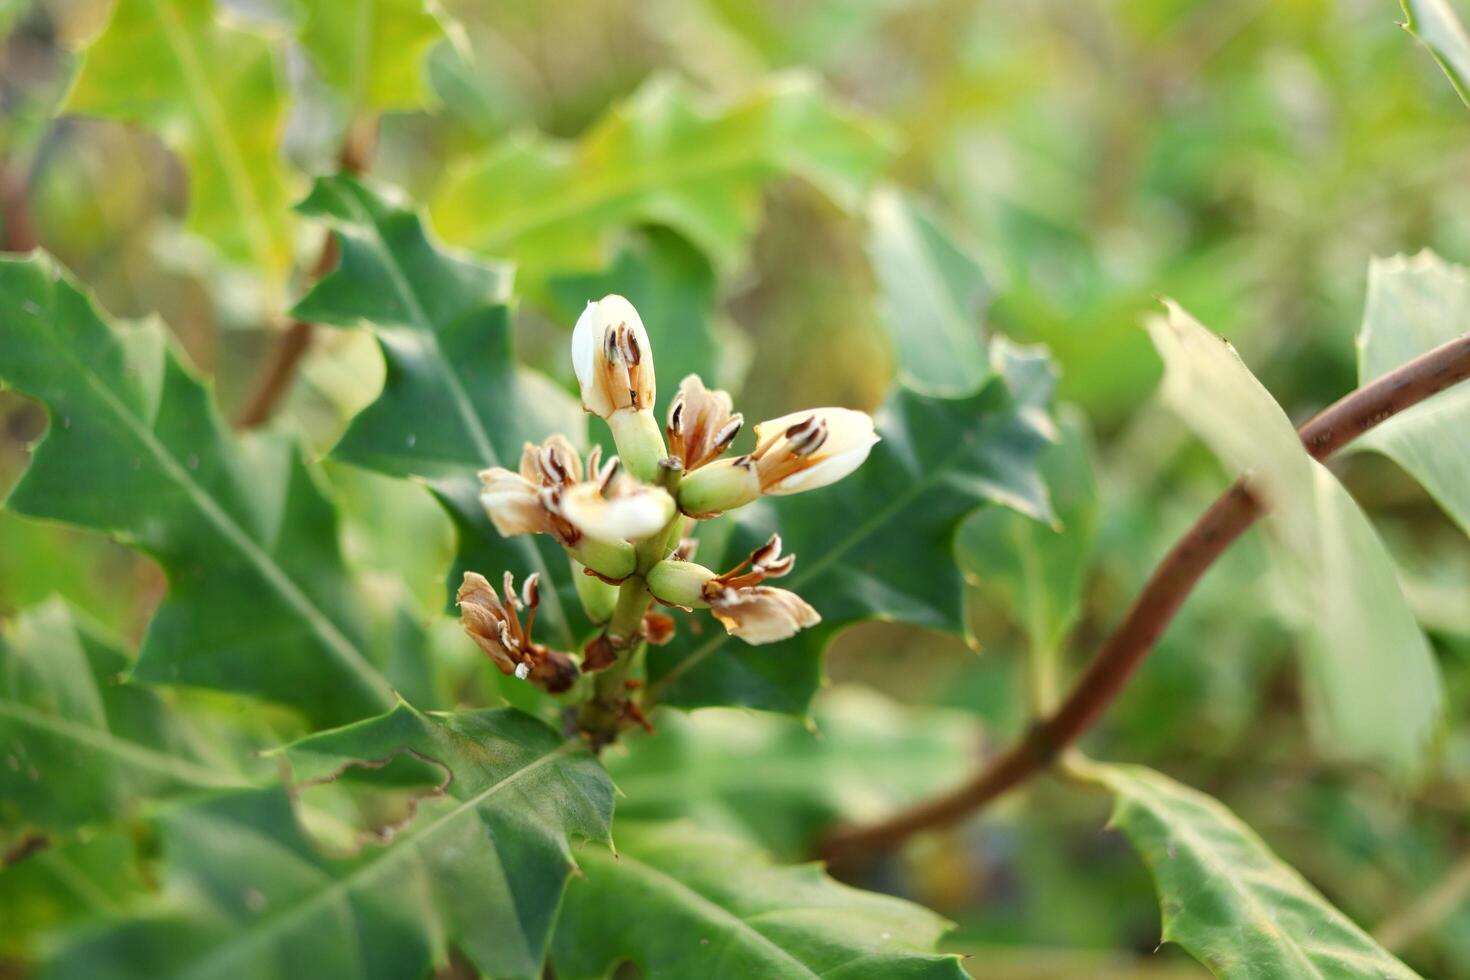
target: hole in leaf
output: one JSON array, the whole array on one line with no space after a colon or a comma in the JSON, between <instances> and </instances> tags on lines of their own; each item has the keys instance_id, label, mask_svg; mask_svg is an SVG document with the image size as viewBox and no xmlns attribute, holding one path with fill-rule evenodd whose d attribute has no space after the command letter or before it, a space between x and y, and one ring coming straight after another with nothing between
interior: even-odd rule
<instances>
[{"instance_id":1,"label":"hole in leaf","mask_svg":"<svg viewBox=\"0 0 1470 980\"><path fill-rule=\"evenodd\" d=\"M387 844L413 822L423 801L444 797L454 775L447 765L406 747L380 759L351 761L331 774L294 785L293 792L298 818L304 830L322 851L334 857L352 857L369 844Z\"/></svg>"}]
</instances>

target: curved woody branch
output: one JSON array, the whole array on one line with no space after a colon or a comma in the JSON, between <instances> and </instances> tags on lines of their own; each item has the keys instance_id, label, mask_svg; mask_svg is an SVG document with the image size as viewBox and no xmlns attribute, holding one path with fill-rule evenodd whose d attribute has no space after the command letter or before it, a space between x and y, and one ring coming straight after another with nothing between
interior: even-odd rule
<instances>
[{"instance_id":1,"label":"curved woody branch","mask_svg":"<svg viewBox=\"0 0 1470 980\"><path fill-rule=\"evenodd\" d=\"M1155 645L1196 584L1218 557L1265 511L1261 501L1251 493L1248 478L1240 478L1212 504L1161 561L1128 612L1060 705L1048 716L1036 722L1025 737L994 758L961 786L874 823L835 830L822 845L823 856L834 863L850 861L865 853L890 849L917 832L953 824L1041 771L1096 723ZM1298 433L1305 448L1315 459L1324 459L1390 417L1470 377L1470 336L1469 332L1422 355L1342 398L1301 427Z\"/></svg>"}]
</instances>

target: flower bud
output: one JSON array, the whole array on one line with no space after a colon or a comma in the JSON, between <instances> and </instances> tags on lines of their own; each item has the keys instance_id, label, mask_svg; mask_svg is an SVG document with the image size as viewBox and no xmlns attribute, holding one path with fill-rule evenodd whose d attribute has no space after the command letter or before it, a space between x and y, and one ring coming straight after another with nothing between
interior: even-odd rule
<instances>
[{"instance_id":1,"label":"flower bud","mask_svg":"<svg viewBox=\"0 0 1470 980\"><path fill-rule=\"evenodd\" d=\"M753 461L746 455L735 459L718 460L702 467L682 480L678 488L678 501L682 512L697 517L712 517L748 504L760 496L761 486L757 469Z\"/></svg>"},{"instance_id":2,"label":"flower bud","mask_svg":"<svg viewBox=\"0 0 1470 980\"><path fill-rule=\"evenodd\" d=\"M717 578L716 573L705 567L692 562L670 559L658 562L647 572L646 581L648 589L656 599L669 605L687 608L702 607L708 605L704 592L706 585Z\"/></svg>"},{"instance_id":3,"label":"flower bud","mask_svg":"<svg viewBox=\"0 0 1470 980\"><path fill-rule=\"evenodd\" d=\"M620 409L652 409L655 396L655 378L652 352L645 328L635 308L622 296L611 294L596 302L589 302L574 328L572 339L572 360L586 410L605 419Z\"/></svg>"}]
</instances>

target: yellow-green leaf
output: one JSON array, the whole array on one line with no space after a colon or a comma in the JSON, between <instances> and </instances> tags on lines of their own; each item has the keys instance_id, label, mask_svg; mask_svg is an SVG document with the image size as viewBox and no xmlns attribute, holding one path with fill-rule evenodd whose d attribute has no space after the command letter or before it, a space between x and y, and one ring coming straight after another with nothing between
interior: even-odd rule
<instances>
[{"instance_id":1,"label":"yellow-green leaf","mask_svg":"<svg viewBox=\"0 0 1470 980\"><path fill-rule=\"evenodd\" d=\"M269 40L221 20L215 0L118 0L106 29L83 51L78 76L62 110L138 124L153 130L182 157L189 180L188 227L214 243L226 258L255 268L275 290L280 288L291 259L290 204L294 195L278 145L285 107L275 50Z\"/></svg>"},{"instance_id":2,"label":"yellow-green leaf","mask_svg":"<svg viewBox=\"0 0 1470 980\"><path fill-rule=\"evenodd\" d=\"M423 0L299 0L300 16L298 39L321 79L345 100L348 111L353 116L365 113L422 108L430 101L423 60L429 48L444 36L442 26Z\"/></svg>"}]
</instances>

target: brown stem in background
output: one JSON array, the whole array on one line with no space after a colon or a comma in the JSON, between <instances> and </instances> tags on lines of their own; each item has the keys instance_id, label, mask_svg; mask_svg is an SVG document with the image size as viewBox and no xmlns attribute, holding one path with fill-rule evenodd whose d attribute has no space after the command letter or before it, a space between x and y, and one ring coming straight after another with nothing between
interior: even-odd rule
<instances>
[{"instance_id":1,"label":"brown stem in background","mask_svg":"<svg viewBox=\"0 0 1470 980\"><path fill-rule=\"evenodd\" d=\"M960 786L874 823L834 830L822 845L823 856L833 863L849 862L866 853L890 849L917 832L953 824L1050 766L1052 761L1093 726L1153 648L1205 571L1265 511L1244 477L1232 485L1179 540L1153 573L1132 607L1067 696L1051 714L1035 723L1024 738L996 757ZM1323 459L1388 418L1470 377L1470 334L1466 334L1424 354L1342 398L1299 429L1302 444L1314 458Z\"/></svg>"},{"instance_id":2,"label":"brown stem in background","mask_svg":"<svg viewBox=\"0 0 1470 980\"><path fill-rule=\"evenodd\" d=\"M3 222L3 240L0 244L0 250L7 252L29 252L37 246L38 242L27 196L25 181L10 165L0 163L0 218Z\"/></svg>"},{"instance_id":3,"label":"brown stem in background","mask_svg":"<svg viewBox=\"0 0 1470 980\"><path fill-rule=\"evenodd\" d=\"M294 320L280 334L262 366L235 420L236 428L256 428L266 423L273 415L290 387L302 359L312 343L315 326L302 320ZM350 125L339 160L341 172L354 175L361 174L368 166L375 141L377 125L375 119L361 119ZM332 269L338 257L335 237L328 231L317 259L309 273L309 281L315 282Z\"/></svg>"}]
</instances>

